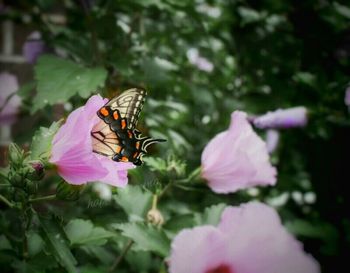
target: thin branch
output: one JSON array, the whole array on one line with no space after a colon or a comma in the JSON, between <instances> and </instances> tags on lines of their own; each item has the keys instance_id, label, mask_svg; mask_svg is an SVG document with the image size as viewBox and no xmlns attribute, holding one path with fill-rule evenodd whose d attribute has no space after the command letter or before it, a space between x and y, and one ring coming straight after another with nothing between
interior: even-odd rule
<instances>
[{"instance_id":1,"label":"thin branch","mask_svg":"<svg viewBox=\"0 0 350 273\"><path fill-rule=\"evenodd\" d=\"M4 102L0 109L0 114L14 95L16 95L16 92L15 92L6 97L5 101Z\"/></svg>"},{"instance_id":2,"label":"thin branch","mask_svg":"<svg viewBox=\"0 0 350 273\"><path fill-rule=\"evenodd\" d=\"M123 259L127 253L130 249L134 242L130 239L126 245L125 246L122 252L117 258L111 267L110 266L109 272L113 272L117 267Z\"/></svg>"},{"instance_id":3,"label":"thin branch","mask_svg":"<svg viewBox=\"0 0 350 273\"><path fill-rule=\"evenodd\" d=\"M2 195L0 193L0 200L2 201L11 208L15 207L14 206L14 204L13 204L6 198Z\"/></svg>"},{"instance_id":4,"label":"thin branch","mask_svg":"<svg viewBox=\"0 0 350 273\"><path fill-rule=\"evenodd\" d=\"M53 200L56 198L56 197L55 193L54 195L50 195L36 198L30 199L29 198L29 202L33 203L34 202L46 201Z\"/></svg>"}]
</instances>

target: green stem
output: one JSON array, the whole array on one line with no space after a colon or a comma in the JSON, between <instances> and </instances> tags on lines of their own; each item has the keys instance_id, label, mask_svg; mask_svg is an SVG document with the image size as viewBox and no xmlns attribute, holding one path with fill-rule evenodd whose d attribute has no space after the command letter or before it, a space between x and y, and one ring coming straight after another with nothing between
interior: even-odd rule
<instances>
[{"instance_id":1,"label":"green stem","mask_svg":"<svg viewBox=\"0 0 350 273\"><path fill-rule=\"evenodd\" d=\"M14 206L14 204L13 204L6 198L2 195L0 193L0 200L4 202L6 204L11 208L15 207Z\"/></svg>"},{"instance_id":2,"label":"green stem","mask_svg":"<svg viewBox=\"0 0 350 273\"><path fill-rule=\"evenodd\" d=\"M163 189L158 196L158 199L160 199L166 192L167 191L172 187L173 183L171 180Z\"/></svg>"},{"instance_id":3,"label":"green stem","mask_svg":"<svg viewBox=\"0 0 350 273\"><path fill-rule=\"evenodd\" d=\"M46 201L50 200L54 200L56 197L55 193L54 195L50 195L36 198L30 199L29 198L29 202L33 203L34 202Z\"/></svg>"},{"instance_id":4,"label":"green stem","mask_svg":"<svg viewBox=\"0 0 350 273\"><path fill-rule=\"evenodd\" d=\"M153 195L152 204L151 210L152 208L152 210L157 209L158 195L156 194Z\"/></svg>"},{"instance_id":5,"label":"green stem","mask_svg":"<svg viewBox=\"0 0 350 273\"><path fill-rule=\"evenodd\" d=\"M134 242L130 239L126 245L125 246L122 252L117 258L116 260L111 267L110 266L109 272L113 272L117 267L125 256L130 249Z\"/></svg>"}]
</instances>

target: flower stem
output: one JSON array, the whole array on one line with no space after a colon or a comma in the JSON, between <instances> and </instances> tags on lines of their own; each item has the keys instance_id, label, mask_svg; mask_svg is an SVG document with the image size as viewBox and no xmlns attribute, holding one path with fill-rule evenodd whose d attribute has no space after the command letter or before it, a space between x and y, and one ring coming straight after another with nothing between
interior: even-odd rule
<instances>
[{"instance_id":1,"label":"flower stem","mask_svg":"<svg viewBox=\"0 0 350 273\"><path fill-rule=\"evenodd\" d=\"M134 242L130 239L126 245L125 246L122 252L117 258L111 267L110 266L109 272L113 272L117 267L125 256L130 249Z\"/></svg>"},{"instance_id":2,"label":"flower stem","mask_svg":"<svg viewBox=\"0 0 350 273\"><path fill-rule=\"evenodd\" d=\"M158 198L161 198L165 193L167 191L173 186L173 182L171 180L163 189L160 193L159 192Z\"/></svg>"},{"instance_id":3,"label":"flower stem","mask_svg":"<svg viewBox=\"0 0 350 273\"><path fill-rule=\"evenodd\" d=\"M151 209L157 209L158 196L159 195L155 194L154 193L152 201L152 205Z\"/></svg>"},{"instance_id":4,"label":"flower stem","mask_svg":"<svg viewBox=\"0 0 350 273\"><path fill-rule=\"evenodd\" d=\"M0 200L2 201L11 208L15 207L14 206L14 204L12 203L6 198L2 195L0 193Z\"/></svg>"},{"instance_id":5,"label":"flower stem","mask_svg":"<svg viewBox=\"0 0 350 273\"><path fill-rule=\"evenodd\" d=\"M46 201L50 200L54 200L56 197L56 195L54 194L52 195L50 195L36 198L30 199L29 198L29 202L33 203L34 202Z\"/></svg>"}]
</instances>

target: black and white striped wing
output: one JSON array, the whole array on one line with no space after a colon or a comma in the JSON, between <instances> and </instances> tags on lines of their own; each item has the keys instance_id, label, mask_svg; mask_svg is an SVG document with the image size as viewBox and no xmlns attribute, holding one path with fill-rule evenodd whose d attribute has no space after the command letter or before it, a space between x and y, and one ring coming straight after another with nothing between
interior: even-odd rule
<instances>
[{"instance_id":1,"label":"black and white striped wing","mask_svg":"<svg viewBox=\"0 0 350 273\"><path fill-rule=\"evenodd\" d=\"M105 106L109 106L112 111L117 110L119 111L121 118L125 118L127 121L127 129L133 129L136 127L140 113L144 103L146 95L147 95L146 90L138 88L133 88L125 91L123 93L109 101Z\"/></svg>"}]
</instances>

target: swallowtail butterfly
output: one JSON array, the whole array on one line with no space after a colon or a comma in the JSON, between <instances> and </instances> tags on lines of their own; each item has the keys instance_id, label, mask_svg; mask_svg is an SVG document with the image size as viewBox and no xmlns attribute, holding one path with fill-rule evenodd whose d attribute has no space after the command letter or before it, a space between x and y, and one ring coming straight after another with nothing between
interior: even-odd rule
<instances>
[{"instance_id":1,"label":"swallowtail butterfly","mask_svg":"<svg viewBox=\"0 0 350 273\"><path fill-rule=\"evenodd\" d=\"M94 152L110 158L115 161L122 162L131 162L137 165L142 165L142 156L147 153L147 147L153 143L166 141L162 139L153 139L150 137L142 136L140 131L136 129L137 122L147 94L145 89L133 88L125 91L120 95L112 99L101 108L97 113L97 114L101 120L97 126L96 125L91 133L93 141L93 150Z\"/></svg>"}]
</instances>

